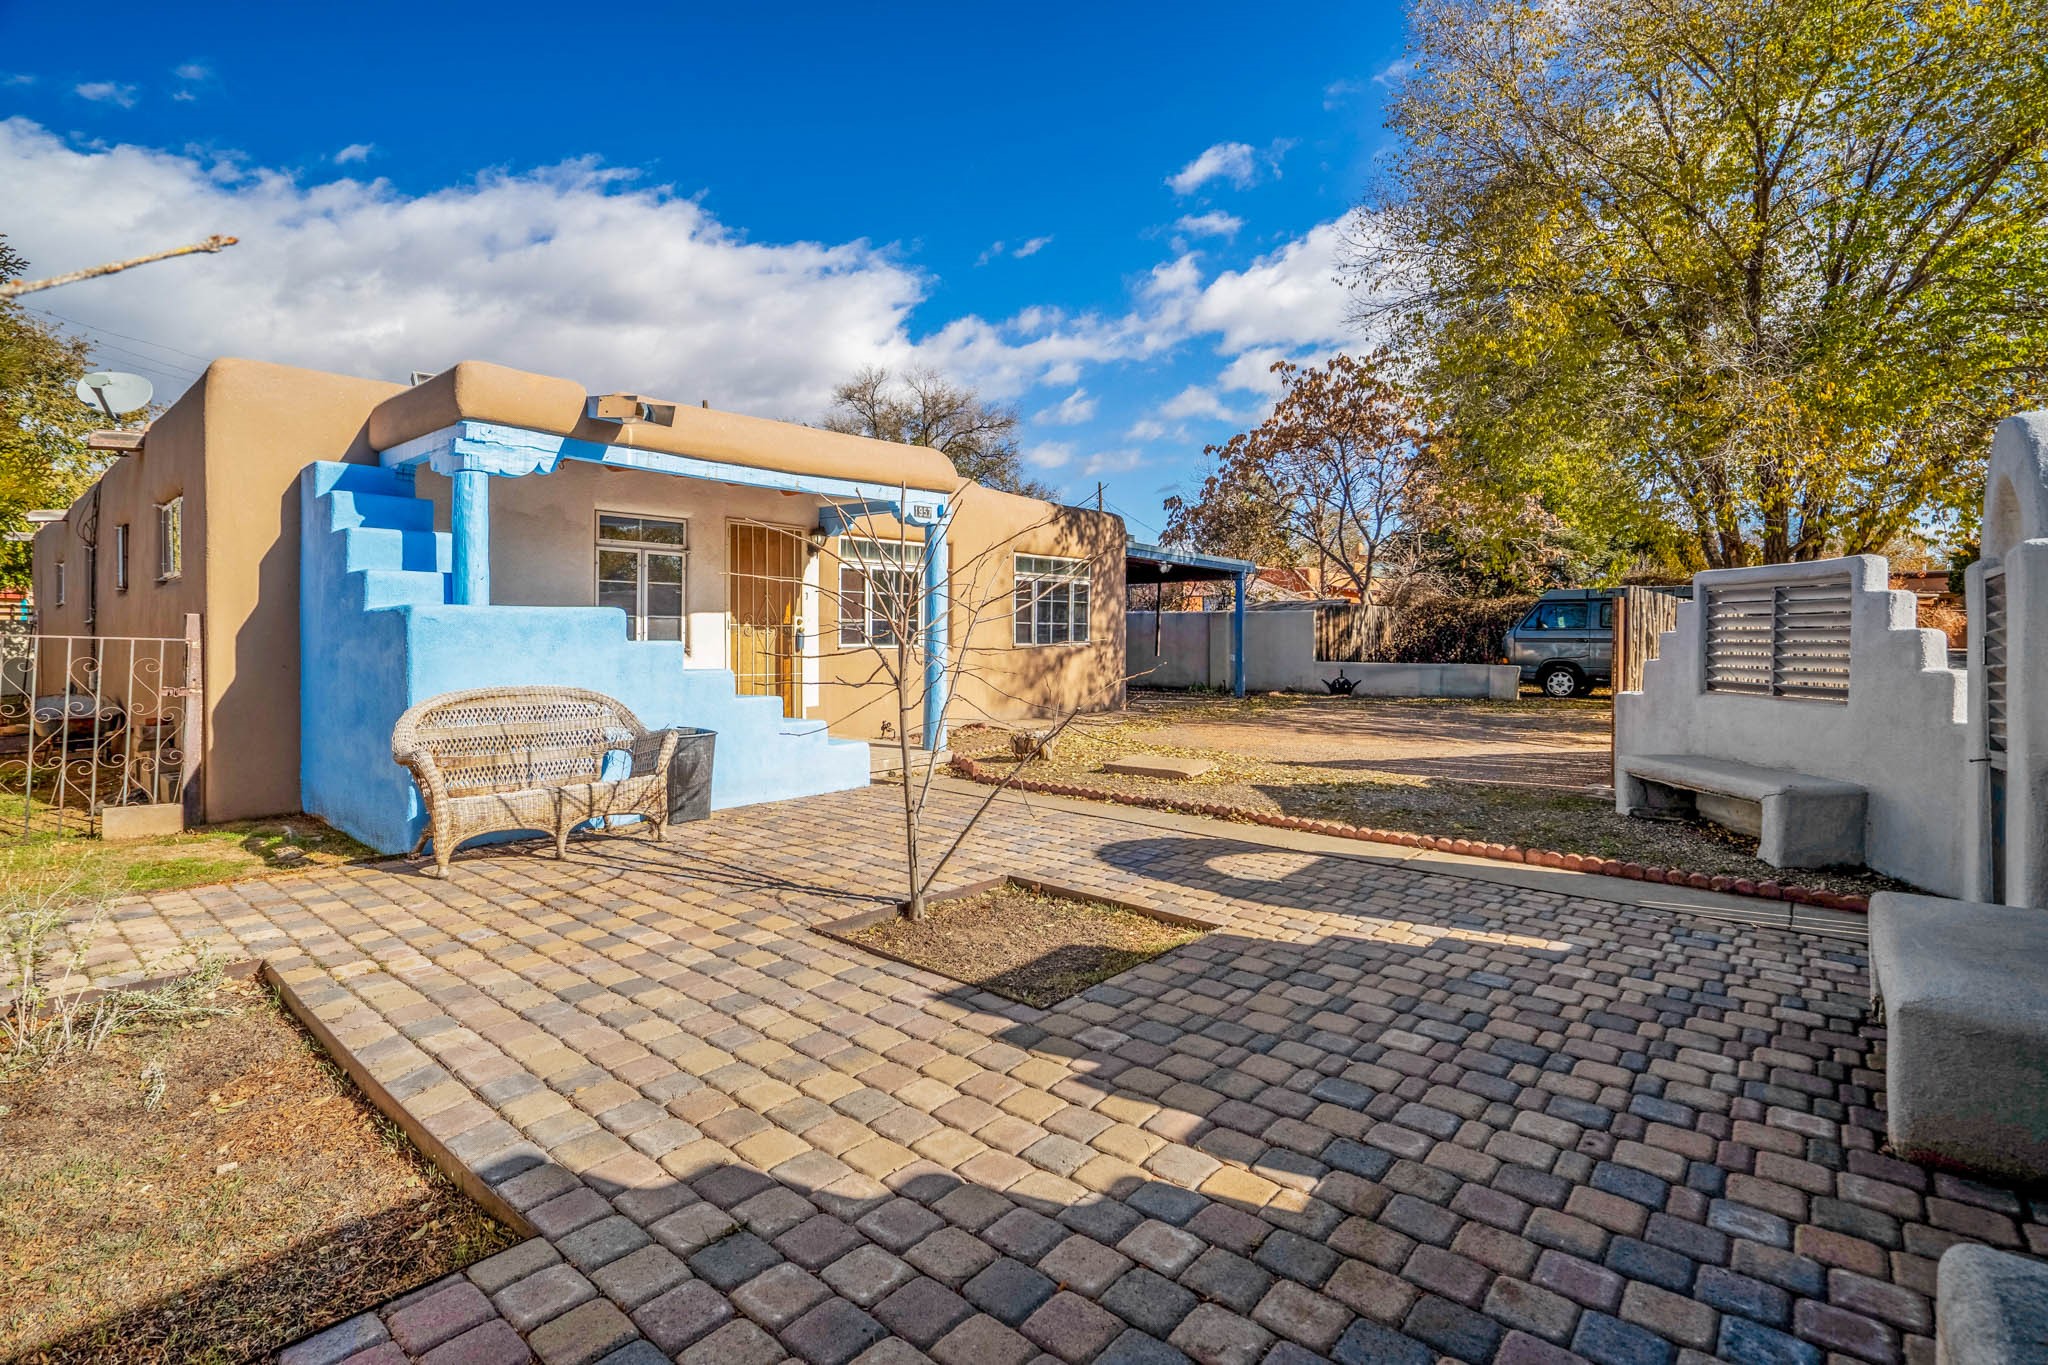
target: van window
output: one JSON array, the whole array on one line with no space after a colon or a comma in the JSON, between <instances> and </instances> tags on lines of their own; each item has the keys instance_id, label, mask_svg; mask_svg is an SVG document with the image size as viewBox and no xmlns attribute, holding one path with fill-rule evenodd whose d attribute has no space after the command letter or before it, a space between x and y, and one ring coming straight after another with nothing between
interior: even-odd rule
<instances>
[{"instance_id":1,"label":"van window","mask_svg":"<svg viewBox=\"0 0 2048 1365\"><path fill-rule=\"evenodd\" d=\"M1588 628L1587 602L1581 601L1559 601L1539 603L1524 623L1521 629L1532 631L1582 631Z\"/></svg>"},{"instance_id":2,"label":"van window","mask_svg":"<svg viewBox=\"0 0 2048 1365\"><path fill-rule=\"evenodd\" d=\"M1599 601L1598 628L1602 630L1613 630L1614 602L1613 598L1604 598Z\"/></svg>"}]
</instances>

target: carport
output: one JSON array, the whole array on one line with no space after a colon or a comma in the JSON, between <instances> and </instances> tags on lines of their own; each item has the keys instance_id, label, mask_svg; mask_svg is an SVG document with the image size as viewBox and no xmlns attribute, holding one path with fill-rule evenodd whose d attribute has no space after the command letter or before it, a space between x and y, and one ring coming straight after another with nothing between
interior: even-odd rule
<instances>
[{"instance_id":1,"label":"carport","mask_svg":"<svg viewBox=\"0 0 2048 1365\"><path fill-rule=\"evenodd\" d=\"M1251 562L1130 541L1126 549L1126 608L1129 612L1129 589L1132 585L1211 581L1230 581L1235 584L1231 638L1231 673L1233 694L1242 697L1245 692L1244 640L1248 588L1257 566ZM1157 654L1162 611L1154 610L1154 650Z\"/></svg>"}]
</instances>

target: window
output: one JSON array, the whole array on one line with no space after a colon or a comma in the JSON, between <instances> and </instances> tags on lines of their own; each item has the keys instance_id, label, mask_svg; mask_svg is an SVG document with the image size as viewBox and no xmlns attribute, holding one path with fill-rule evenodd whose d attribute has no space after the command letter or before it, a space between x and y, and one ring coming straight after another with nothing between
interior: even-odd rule
<instances>
[{"instance_id":1,"label":"window","mask_svg":"<svg viewBox=\"0 0 2048 1365\"><path fill-rule=\"evenodd\" d=\"M857 539L849 537L840 540L839 603L839 642L843 647L896 643L895 622L920 623L923 544Z\"/></svg>"},{"instance_id":2,"label":"window","mask_svg":"<svg viewBox=\"0 0 2048 1365\"><path fill-rule=\"evenodd\" d=\"M596 537L596 604L621 609L627 615L629 639L677 641L683 639L687 522L599 512Z\"/></svg>"},{"instance_id":3,"label":"window","mask_svg":"<svg viewBox=\"0 0 2048 1365\"><path fill-rule=\"evenodd\" d=\"M1533 631L1560 631L1567 630L1582 631L1587 629L1589 616L1586 601L1559 601L1539 603L1524 622L1522 629Z\"/></svg>"},{"instance_id":4,"label":"window","mask_svg":"<svg viewBox=\"0 0 2048 1365\"><path fill-rule=\"evenodd\" d=\"M1045 556L1020 554L1015 557L1014 642L1018 645L1082 643L1089 639L1090 566L1086 561Z\"/></svg>"},{"instance_id":5,"label":"window","mask_svg":"<svg viewBox=\"0 0 2048 1365\"><path fill-rule=\"evenodd\" d=\"M116 591L125 592L129 585L129 559L130 525L126 523L119 523L115 529L115 559L114 570Z\"/></svg>"},{"instance_id":6,"label":"window","mask_svg":"<svg viewBox=\"0 0 2048 1365\"><path fill-rule=\"evenodd\" d=\"M179 578L182 572L182 495L156 506L158 545L158 582Z\"/></svg>"},{"instance_id":7,"label":"window","mask_svg":"<svg viewBox=\"0 0 2048 1365\"><path fill-rule=\"evenodd\" d=\"M65 605L67 597L67 564L60 559L54 566L54 606L61 607Z\"/></svg>"}]
</instances>

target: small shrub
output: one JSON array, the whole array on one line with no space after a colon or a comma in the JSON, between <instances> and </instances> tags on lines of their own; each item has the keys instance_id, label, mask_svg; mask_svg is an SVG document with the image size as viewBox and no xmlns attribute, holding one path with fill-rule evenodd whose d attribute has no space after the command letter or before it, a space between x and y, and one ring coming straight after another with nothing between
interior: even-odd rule
<instances>
[{"instance_id":1,"label":"small shrub","mask_svg":"<svg viewBox=\"0 0 2048 1365\"><path fill-rule=\"evenodd\" d=\"M1388 640L1372 656L1383 662L1491 664L1502 659L1504 634L1525 615L1538 599L1534 594L1491 598L1435 596L1413 598L1398 607Z\"/></svg>"},{"instance_id":2,"label":"small shrub","mask_svg":"<svg viewBox=\"0 0 2048 1365\"><path fill-rule=\"evenodd\" d=\"M1947 638L1949 649L1960 650L1967 648L1967 616L1961 598L1921 598L1918 603L1917 621L1918 627L1942 631Z\"/></svg>"},{"instance_id":3,"label":"small shrub","mask_svg":"<svg viewBox=\"0 0 2048 1365\"><path fill-rule=\"evenodd\" d=\"M201 950L195 970L150 990L98 990L83 970L90 949L107 922L104 898L84 894L77 883L0 890L0 1078L53 1068L70 1059L95 1053L109 1038L135 1027L227 1012L208 1003L223 976L224 961L210 949Z\"/></svg>"}]
</instances>

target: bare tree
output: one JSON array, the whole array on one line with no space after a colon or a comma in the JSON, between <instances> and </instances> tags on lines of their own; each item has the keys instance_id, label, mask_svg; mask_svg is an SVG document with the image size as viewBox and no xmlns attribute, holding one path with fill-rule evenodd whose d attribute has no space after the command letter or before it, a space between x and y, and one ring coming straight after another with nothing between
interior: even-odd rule
<instances>
[{"instance_id":1,"label":"bare tree","mask_svg":"<svg viewBox=\"0 0 2048 1365\"><path fill-rule=\"evenodd\" d=\"M905 919L923 919L930 890L990 806L1037 755L1025 754L1004 781L990 789L935 854L925 835L937 761L916 761L929 676L935 672L953 709L976 704L961 691L962 680L1041 713L1048 724L1038 732L1048 744L1079 714L1119 693L1126 680L1121 669L1066 707L1046 708L1042 698L1008 692L990 657L1008 650L976 641L976 626L1011 621L1020 600L1008 568L1020 538L1079 514L1055 508L1040 520L978 552L954 556L938 570L944 581L948 646L942 655L933 655L926 630L932 542L923 532L915 540L902 521L864 511L850 520L841 536L841 565L851 571L842 585L836 655L867 661L868 676L851 680L852 687L881 684L878 702L893 711L892 731L902 770L902 814L906 861ZM1110 556L1107 546L1089 549L1086 581L1077 569L1068 584L1067 610L1087 611L1093 592L1073 593L1073 583L1100 581ZM1051 592L1056 583L1024 586L1026 593ZM974 492L971 488L955 499L955 508Z\"/></svg>"},{"instance_id":2,"label":"bare tree","mask_svg":"<svg viewBox=\"0 0 2048 1365\"><path fill-rule=\"evenodd\" d=\"M820 424L828 430L936 449L949 458L962 478L1000 490L1056 502L1056 491L1023 473L1017 439L1019 416L1014 409L991 403L929 369L913 368L898 376L881 367L868 366L834 390L833 405Z\"/></svg>"}]
</instances>

